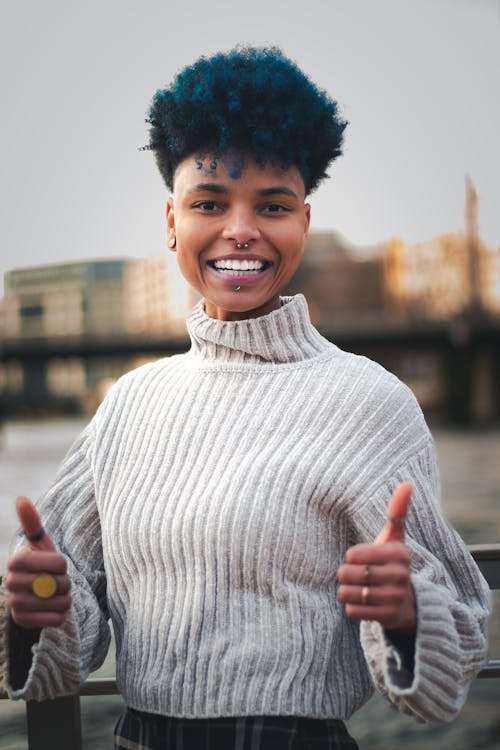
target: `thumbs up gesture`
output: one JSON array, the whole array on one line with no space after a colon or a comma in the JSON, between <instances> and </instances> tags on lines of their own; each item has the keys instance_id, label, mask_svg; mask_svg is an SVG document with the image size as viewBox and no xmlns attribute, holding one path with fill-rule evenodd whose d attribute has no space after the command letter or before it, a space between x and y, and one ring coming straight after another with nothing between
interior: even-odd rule
<instances>
[{"instance_id":1,"label":"thumbs up gesture","mask_svg":"<svg viewBox=\"0 0 500 750\"><path fill-rule=\"evenodd\" d=\"M411 499L412 486L408 481L397 487L389 501L387 519L386 523L372 544L358 544L347 550L345 562L339 569L337 577L340 584L338 591L338 599L345 604L346 616L353 620L367 620L378 621L385 628L411 633L416 629L416 603L410 575L410 552L405 543L405 530L404 523Z\"/></svg>"},{"instance_id":2,"label":"thumbs up gesture","mask_svg":"<svg viewBox=\"0 0 500 750\"><path fill-rule=\"evenodd\" d=\"M11 616L15 623L26 629L40 628L48 626L61 626L71 605L70 587L71 583L66 573L67 567L65 558L56 549L52 541L43 529L37 510L27 498L21 497L17 501L17 512L27 540L26 546L9 560L6 586L9 593L8 598Z\"/></svg>"}]
</instances>

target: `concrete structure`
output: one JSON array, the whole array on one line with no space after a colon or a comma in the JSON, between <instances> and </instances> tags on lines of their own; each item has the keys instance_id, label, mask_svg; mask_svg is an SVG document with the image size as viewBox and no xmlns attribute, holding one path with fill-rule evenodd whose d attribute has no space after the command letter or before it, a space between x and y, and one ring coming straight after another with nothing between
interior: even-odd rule
<instances>
[{"instance_id":1,"label":"concrete structure","mask_svg":"<svg viewBox=\"0 0 500 750\"><path fill-rule=\"evenodd\" d=\"M441 235L430 240L413 244L406 243L400 238L393 238L389 241L384 259L384 282L387 290L390 307L393 315L422 320L450 320L465 315L496 314L500 313L500 248L494 249L488 248L480 236L479 225L479 199L472 182L467 175L465 184L464 231Z\"/></svg>"},{"instance_id":2,"label":"concrete structure","mask_svg":"<svg viewBox=\"0 0 500 750\"><path fill-rule=\"evenodd\" d=\"M24 341L28 346L41 340L66 343L118 339L152 338L156 340L186 337L185 316L196 300L196 295L180 276L174 259L166 254L141 258L93 260L41 266L12 270L5 275L5 295L1 303L1 332L4 343ZM22 366L14 360L0 366L0 389L11 395L31 393L38 401L42 393L62 399L87 399L89 393L103 390L112 380L141 361L131 355L120 358L109 358L104 355L89 362L78 356L53 358L44 367L37 361L30 367Z\"/></svg>"},{"instance_id":3,"label":"concrete structure","mask_svg":"<svg viewBox=\"0 0 500 750\"><path fill-rule=\"evenodd\" d=\"M331 232L315 232L310 234L300 267L286 290L289 293L303 292L309 303L311 319L321 331L329 334L348 329L371 329L385 324L385 315L386 309L384 281L383 245L364 252L348 243L338 234Z\"/></svg>"},{"instance_id":4,"label":"concrete structure","mask_svg":"<svg viewBox=\"0 0 500 750\"><path fill-rule=\"evenodd\" d=\"M3 336L7 338L68 337L123 335L183 335L185 331L184 319L193 302L193 293L182 279L175 266L169 265L165 255L140 258L95 260L42 266L14 270L5 274L5 295L3 301Z\"/></svg>"}]
</instances>

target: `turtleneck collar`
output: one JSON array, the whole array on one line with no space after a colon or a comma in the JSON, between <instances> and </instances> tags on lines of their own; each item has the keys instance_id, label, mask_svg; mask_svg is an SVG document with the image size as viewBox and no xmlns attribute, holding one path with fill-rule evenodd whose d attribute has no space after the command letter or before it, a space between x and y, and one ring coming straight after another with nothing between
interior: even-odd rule
<instances>
[{"instance_id":1,"label":"turtleneck collar","mask_svg":"<svg viewBox=\"0 0 500 750\"><path fill-rule=\"evenodd\" d=\"M282 304L280 308L260 317L236 321L222 321L206 316L203 299L198 303L186 321L191 340L191 353L198 358L219 363L267 363L272 364L300 362L331 351L332 345L315 329L310 320L306 301L302 294L281 298Z\"/></svg>"}]
</instances>

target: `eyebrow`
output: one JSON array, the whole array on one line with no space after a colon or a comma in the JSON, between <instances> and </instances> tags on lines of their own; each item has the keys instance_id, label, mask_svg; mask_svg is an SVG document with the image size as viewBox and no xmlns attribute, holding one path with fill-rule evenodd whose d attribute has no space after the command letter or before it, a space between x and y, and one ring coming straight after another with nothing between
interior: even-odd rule
<instances>
[{"instance_id":1,"label":"eyebrow","mask_svg":"<svg viewBox=\"0 0 500 750\"><path fill-rule=\"evenodd\" d=\"M284 194L296 198L298 197L296 193L288 187L284 186L276 186L274 187L266 188L258 191L260 196L265 197L270 196L278 194Z\"/></svg>"},{"instance_id":2,"label":"eyebrow","mask_svg":"<svg viewBox=\"0 0 500 750\"><path fill-rule=\"evenodd\" d=\"M200 183L189 189L189 193L202 192L210 192L216 194L227 194L230 190L226 187L217 183L206 182L208 183ZM280 185L272 187L264 188L257 191L260 197L267 197L282 194L297 198L297 194L292 190L285 186Z\"/></svg>"},{"instance_id":3,"label":"eyebrow","mask_svg":"<svg viewBox=\"0 0 500 750\"><path fill-rule=\"evenodd\" d=\"M188 193L201 192L210 192L218 194L223 194L228 192L228 189L225 187L216 183L201 183L196 185L189 189Z\"/></svg>"}]
</instances>

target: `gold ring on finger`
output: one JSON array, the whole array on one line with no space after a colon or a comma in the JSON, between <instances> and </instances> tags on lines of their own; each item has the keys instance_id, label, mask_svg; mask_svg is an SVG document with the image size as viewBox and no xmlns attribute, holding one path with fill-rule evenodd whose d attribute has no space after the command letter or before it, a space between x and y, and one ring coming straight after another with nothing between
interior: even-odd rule
<instances>
[{"instance_id":1,"label":"gold ring on finger","mask_svg":"<svg viewBox=\"0 0 500 750\"><path fill-rule=\"evenodd\" d=\"M48 573L42 573L35 576L31 585L32 592L40 599L48 599L54 596L57 590L57 583L55 577Z\"/></svg>"},{"instance_id":2,"label":"gold ring on finger","mask_svg":"<svg viewBox=\"0 0 500 750\"><path fill-rule=\"evenodd\" d=\"M369 592L370 591L368 586L363 586L362 590L361 591L361 601L363 605L367 605L368 604Z\"/></svg>"},{"instance_id":3,"label":"gold ring on finger","mask_svg":"<svg viewBox=\"0 0 500 750\"><path fill-rule=\"evenodd\" d=\"M371 566L368 564L367 563L364 567L364 571L363 576L365 582L367 583L370 576L371 570Z\"/></svg>"}]
</instances>

